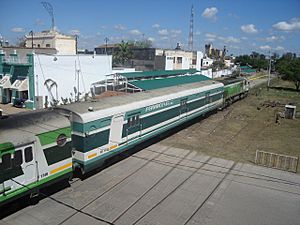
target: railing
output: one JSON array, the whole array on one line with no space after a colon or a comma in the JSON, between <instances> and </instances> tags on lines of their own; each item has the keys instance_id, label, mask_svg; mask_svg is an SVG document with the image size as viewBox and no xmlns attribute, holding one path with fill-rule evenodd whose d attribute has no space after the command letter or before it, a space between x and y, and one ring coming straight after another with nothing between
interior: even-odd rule
<instances>
[{"instance_id":1,"label":"railing","mask_svg":"<svg viewBox=\"0 0 300 225\"><path fill-rule=\"evenodd\" d=\"M262 151L257 150L256 152L255 163L258 165L274 168L291 172L297 172L298 163L299 161L299 157L285 155L268 152Z\"/></svg>"},{"instance_id":2,"label":"railing","mask_svg":"<svg viewBox=\"0 0 300 225\"><path fill-rule=\"evenodd\" d=\"M7 56L9 57L5 57L3 61L7 63L16 64L27 64L29 63L27 58L20 58L12 56Z\"/></svg>"}]
</instances>

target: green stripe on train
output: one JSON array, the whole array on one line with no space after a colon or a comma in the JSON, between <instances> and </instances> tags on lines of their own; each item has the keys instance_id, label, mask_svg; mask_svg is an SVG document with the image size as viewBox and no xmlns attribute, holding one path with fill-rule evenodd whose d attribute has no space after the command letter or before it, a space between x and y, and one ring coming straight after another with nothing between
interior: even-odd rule
<instances>
[{"instance_id":1,"label":"green stripe on train","mask_svg":"<svg viewBox=\"0 0 300 225\"><path fill-rule=\"evenodd\" d=\"M69 168L65 170L57 173L44 179L30 184L11 192L4 195L0 196L0 204L5 201L10 200L10 199L23 194L23 196L25 192L32 191L36 188L39 188L39 186L43 186L48 183L60 177L69 173L72 173L72 168Z\"/></svg>"},{"instance_id":2,"label":"green stripe on train","mask_svg":"<svg viewBox=\"0 0 300 225\"><path fill-rule=\"evenodd\" d=\"M2 155L9 153L11 154L15 152L15 148L13 144L10 142L4 142L6 143L1 143L0 146L0 157L2 157Z\"/></svg>"},{"instance_id":3,"label":"green stripe on train","mask_svg":"<svg viewBox=\"0 0 300 225\"><path fill-rule=\"evenodd\" d=\"M148 132L141 137L136 138L128 143L115 149L103 154L96 157L90 160L86 161L81 161L77 159L76 161L84 165L86 172L87 172L93 169L98 166L100 166L96 164L102 164L98 162L100 162L110 157L126 150L134 146L135 145L140 143L155 136L173 128L183 123L193 119L210 111L214 109L218 108L218 104L211 106L202 110L196 112L190 115L175 122L171 122L165 125L157 130Z\"/></svg>"},{"instance_id":4,"label":"green stripe on train","mask_svg":"<svg viewBox=\"0 0 300 225\"><path fill-rule=\"evenodd\" d=\"M71 127L65 127L67 128L62 128L48 132L37 135L39 139L42 146L49 144L55 143L57 141L57 137L61 134L65 134L69 139L71 136Z\"/></svg>"}]
</instances>

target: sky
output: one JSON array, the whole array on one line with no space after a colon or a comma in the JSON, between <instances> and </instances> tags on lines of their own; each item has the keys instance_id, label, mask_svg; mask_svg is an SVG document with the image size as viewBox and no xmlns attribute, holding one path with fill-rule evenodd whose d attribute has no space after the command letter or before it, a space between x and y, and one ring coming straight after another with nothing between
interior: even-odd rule
<instances>
[{"instance_id":1,"label":"sky","mask_svg":"<svg viewBox=\"0 0 300 225\"><path fill-rule=\"evenodd\" d=\"M265 54L275 53L294 52L300 56L300 0L187 0L58 0L47 0L53 7L56 29L65 34L79 35L78 44L79 48L92 50L97 46L104 44L106 36L110 43L117 43L123 40L151 40L154 47L175 48L178 41L184 49L187 49L190 24L191 7L194 6L194 37L193 46L194 50L204 50L204 45L211 42L215 48L222 48L225 44L229 54L237 55L250 53L254 51ZM0 0L0 38L13 44L31 31L38 32L51 29L51 18L39 0Z\"/></svg>"}]
</instances>

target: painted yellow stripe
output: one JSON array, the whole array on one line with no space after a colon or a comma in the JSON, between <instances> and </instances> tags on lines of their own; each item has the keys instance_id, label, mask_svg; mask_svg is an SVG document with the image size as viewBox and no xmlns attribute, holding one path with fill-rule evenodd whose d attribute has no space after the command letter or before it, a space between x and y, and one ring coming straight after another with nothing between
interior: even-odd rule
<instances>
[{"instance_id":1,"label":"painted yellow stripe","mask_svg":"<svg viewBox=\"0 0 300 225\"><path fill-rule=\"evenodd\" d=\"M50 172L51 175L58 172L68 168L72 166L72 162L68 163L62 166L52 170Z\"/></svg>"},{"instance_id":2,"label":"painted yellow stripe","mask_svg":"<svg viewBox=\"0 0 300 225\"><path fill-rule=\"evenodd\" d=\"M114 145L109 148L110 150L114 149L118 147L118 145Z\"/></svg>"},{"instance_id":3,"label":"painted yellow stripe","mask_svg":"<svg viewBox=\"0 0 300 225\"><path fill-rule=\"evenodd\" d=\"M94 158L97 154L98 153L95 153L88 155L88 159Z\"/></svg>"}]
</instances>

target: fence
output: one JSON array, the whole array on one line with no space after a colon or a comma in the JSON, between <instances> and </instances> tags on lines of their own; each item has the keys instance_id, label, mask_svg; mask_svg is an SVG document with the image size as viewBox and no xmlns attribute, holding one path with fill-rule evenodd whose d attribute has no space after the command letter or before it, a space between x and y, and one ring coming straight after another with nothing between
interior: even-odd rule
<instances>
[{"instance_id":1,"label":"fence","mask_svg":"<svg viewBox=\"0 0 300 225\"><path fill-rule=\"evenodd\" d=\"M269 152L261 151L257 150L256 152L255 163L258 165L274 168L291 172L297 172L299 157L290 156L273 153Z\"/></svg>"}]
</instances>

